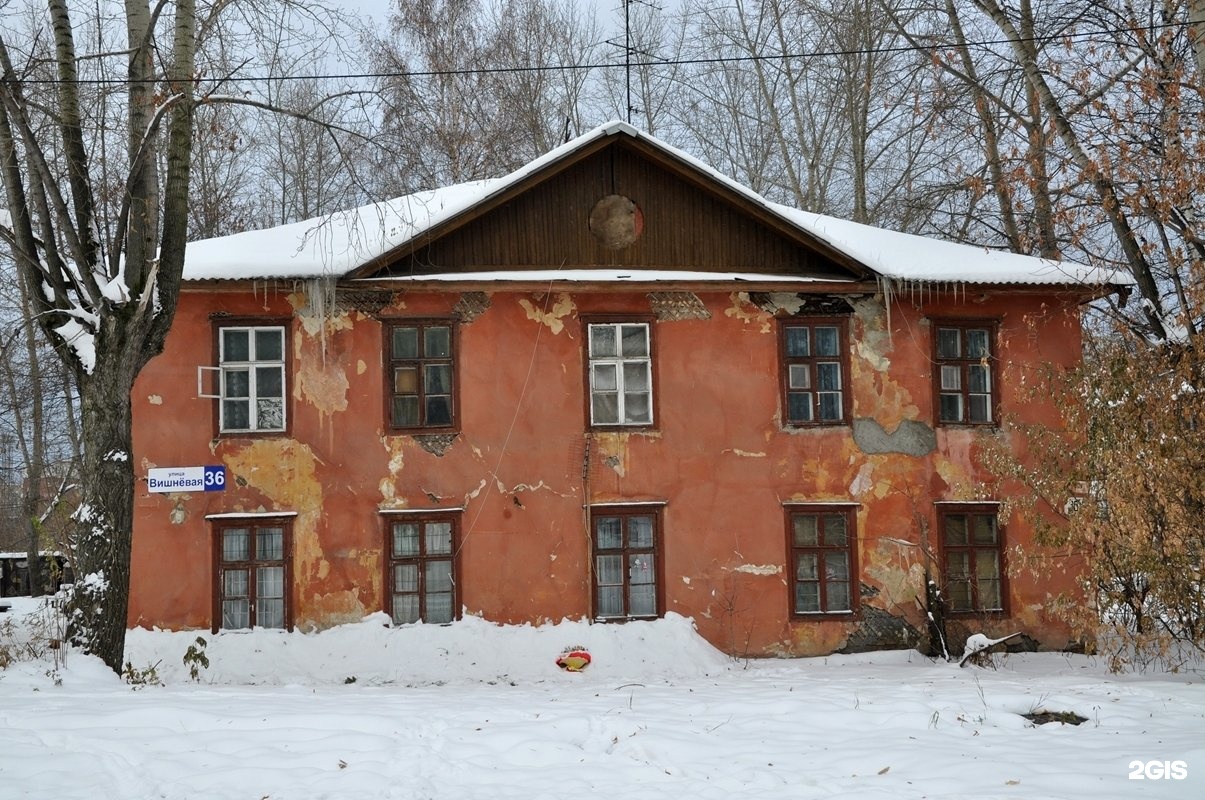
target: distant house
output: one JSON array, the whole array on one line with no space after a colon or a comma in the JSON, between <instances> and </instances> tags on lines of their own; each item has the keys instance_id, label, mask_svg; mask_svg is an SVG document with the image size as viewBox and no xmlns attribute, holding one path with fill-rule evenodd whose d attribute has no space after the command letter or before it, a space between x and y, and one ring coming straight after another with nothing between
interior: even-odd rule
<instances>
[{"instance_id":1,"label":"distant house","mask_svg":"<svg viewBox=\"0 0 1205 800\"><path fill-rule=\"evenodd\" d=\"M500 180L448 187L317 220L190 244L184 292L166 350L143 371L134 392L136 468L148 487L137 496L129 623L174 628L323 628L384 611L396 624L447 623L466 613L507 624L589 617L605 624L682 613L716 646L739 655L806 654L909 645L924 632L925 565L944 590L951 621L990 635L1021 630L1043 647L1064 647L1070 631L1046 609L1050 597L1073 586L1074 562L1057 579L1008 569L1012 554L1031 545L1033 532L1019 516L1007 516L977 453L983 436L1024 447L1014 420L1053 424L1057 410L1019 388L1046 367L1071 368L1080 360L1080 306L1105 290L1112 277L1086 268L894 233L775 205L683 153L622 123L599 127Z\"/></svg>"}]
</instances>

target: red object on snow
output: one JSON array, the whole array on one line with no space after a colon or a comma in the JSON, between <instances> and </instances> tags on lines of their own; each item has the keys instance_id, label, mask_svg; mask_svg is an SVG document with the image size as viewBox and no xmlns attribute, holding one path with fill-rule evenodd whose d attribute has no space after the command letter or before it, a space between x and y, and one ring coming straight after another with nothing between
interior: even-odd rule
<instances>
[{"instance_id":1,"label":"red object on snow","mask_svg":"<svg viewBox=\"0 0 1205 800\"><path fill-rule=\"evenodd\" d=\"M586 650L570 650L563 653L557 658L556 663L559 667L568 671L577 672L582 670L591 663L591 656Z\"/></svg>"}]
</instances>

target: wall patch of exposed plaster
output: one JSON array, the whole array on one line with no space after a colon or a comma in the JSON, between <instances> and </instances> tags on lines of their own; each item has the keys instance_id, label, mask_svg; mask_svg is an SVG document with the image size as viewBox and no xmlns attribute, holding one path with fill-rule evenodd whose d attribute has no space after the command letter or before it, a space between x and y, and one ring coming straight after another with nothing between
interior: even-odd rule
<instances>
[{"instance_id":1,"label":"wall patch of exposed plaster","mask_svg":"<svg viewBox=\"0 0 1205 800\"><path fill-rule=\"evenodd\" d=\"M159 395L153 394L148 396L148 400L149 404L154 405L163 405L163 398Z\"/></svg>"},{"instance_id":2,"label":"wall patch of exposed plaster","mask_svg":"<svg viewBox=\"0 0 1205 800\"><path fill-rule=\"evenodd\" d=\"M744 564L731 569L730 571L756 575L767 576L781 574L783 570L783 565L760 565Z\"/></svg>"},{"instance_id":3,"label":"wall patch of exposed plaster","mask_svg":"<svg viewBox=\"0 0 1205 800\"><path fill-rule=\"evenodd\" d=\"M543 312L543 302L539 308L526 298L522 298L518 301L524 309L528 319L538 322L547 326L554 335L560 333L565 327L563 319L577 309L569 295L565 293L556 294L556 299L547 312Z\"/></svg>"},{"instance_id":4,"label":"wall patch of exposed plaster","mask_svg":"<svg viewBox=\"0 0 1205 800\"><path fill-rule=\"evenodd\" d=\"M438 457L444 456L460 434L450 433L448 434L416 434L411 437L427 452Z\"/></svg>"},{"instance_id":5,"label":"wall patch of exposed plaster","mask_svg":"<svg viewBox=\"0 0 1205 800\"><path fill-rule=\"evenodd\" d=\"M725 310L725 316L747 323L760 325L760 333L770 333L773 315L759 308L751 303L749 292L735 292L730 294L731 306Z\"/></svg>"},{"instance_id":6,"label":"wall patch of exposed plaster","mask_svg":"<svg viewBox=\"0 0 1205 800\"><path fill-rule=\"evenodd\" d=\"M367 365L362 359L358 359L356 367L356 374L361 375L365 374L367 370Z\"/></svg>"},{"instance_id":7,"label":"wall patch of exposed plaster","mask_svg":"<svg viewBox=\"0 0 1205 800\"><path fill-rule=\"evenodd\" d=\"M739 448L731 448L720 451L723 453L731 453L740 457L751 458L764 458L768 456L766 452L747 451Z\"/></svg>"},{"instance_id":8,"label":"wall patch of exposed plaster","mask_svg":"<svg viewBox=\"0 0 1205 800\"><path fill-rule=\"evenodd\" d=\"M853 439L861 451L867 454L900 454L918 457L924 456L934 451L937 446L936 431L927 424L914 420L902 420L894 431L887 432L877 420L866 418L853 419L852 428Z\"/></svg>"},{"instance_id":9,"label":"wall patch of exposed plaster","mask_svg":"<svg viewBox=\"0 0 1205 800\"><path fill-rule=\"evenodd\" d=\"M887 325L887 316L885 307L879 302L873 299L868 298L856 301L853 305L855 318L861 327L860 335L852 337L855 353L858 357L871 365L876 371L885 372L889 369L891 363L886 354L893 352L893 343Z\"/></svg>"}]
</instances>

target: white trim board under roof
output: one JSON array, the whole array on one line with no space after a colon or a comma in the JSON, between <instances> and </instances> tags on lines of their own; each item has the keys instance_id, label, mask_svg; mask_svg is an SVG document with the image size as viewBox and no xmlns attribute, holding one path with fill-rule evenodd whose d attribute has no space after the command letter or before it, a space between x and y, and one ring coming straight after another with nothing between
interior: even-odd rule
<instances>
[{"instance_id":1,"label":"white trim board under roof","mask_svg":"<svg viewBox=\"0 0 1205 800\"><path fill-rule=\"evenodd\" d=\"M1100 286L1128 285L1132 281L1123 273L895 232L804 211L774 203L686 153L623 122L609 122L553 150L503 178L466 183L418 193L288 225L189 243L184 274L185 281L302 279L352 277L369 278L391 253L399 252L419 238L430 235L506 194L523 182L613 137L626 137L764 213L821 251L827 251L868 275L906 283L1067 285ZM711 274L710 280L750 280L748 272ZM665 270L653 280L689 280L686 272ZM413 280L452 280L452 276L414 275ZM575 270L562 270L563 281ZM464 273L453 279L467 280Z\"/></svg>"}]
</instances>

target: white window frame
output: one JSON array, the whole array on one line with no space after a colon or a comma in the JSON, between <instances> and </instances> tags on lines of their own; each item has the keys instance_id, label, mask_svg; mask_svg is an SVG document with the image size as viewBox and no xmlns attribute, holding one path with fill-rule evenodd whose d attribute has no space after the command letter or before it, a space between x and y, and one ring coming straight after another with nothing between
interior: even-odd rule
<instances>
[{"instance_id":1,"label":"white window frame","mask_svg":"<svg viewBox=\"0 0 1205 800\"><path fill-rule=\"evenodd\" d=\"M587 324L588 377L590 390L589 405L591 425L601 427L649 427L655 423L654 412L652 348L652 327L647 321L592 322ZM645 333L645 356L625 356L622 352L622 330L622 328L640 327ZM594 352L594 331L601 328L610 328L614 330L616 349L615 356L597 356ZM600 394L615 394L617 398L617 421L600 421L596 418L595 397ZM643 365L648 388L629 393L625 384L624 366ZM639 420L629 419L625 394L647 394L648 418ZM599 390L596 385L596 375L600 366L613 366L615 375L615 389Z\"/></svg>"},{"instance_id":2,"label":"white window frame","mask_svg":"<svg viewBox=\"0 0 1205 800\"><path fill-rule=\"evenodd\" d=\"M280 433L287 430L288 420L288 394L286 364L288 341L285 325L230 325L218 328L218 367L213 369L217 372L218 395L219 432L223 434L240 433ZM259 370L274 367L279 370L281 391L280 399L281 405L279 426L268 427L260 425L258 404L259 396L257 383ZM256 332L276 331L280 334L281 354L279 359L258 359L255 350ZM248 334L248 361L227 361L225 351L226 333L244 331ZM238 428L228 426L226 418L226 403L231 400L246 400L248 408L248 427ZM248 392L246 397L231 398L227 394L228 376L237 372L247 372Z\"/></svg>"}]
</instances>

